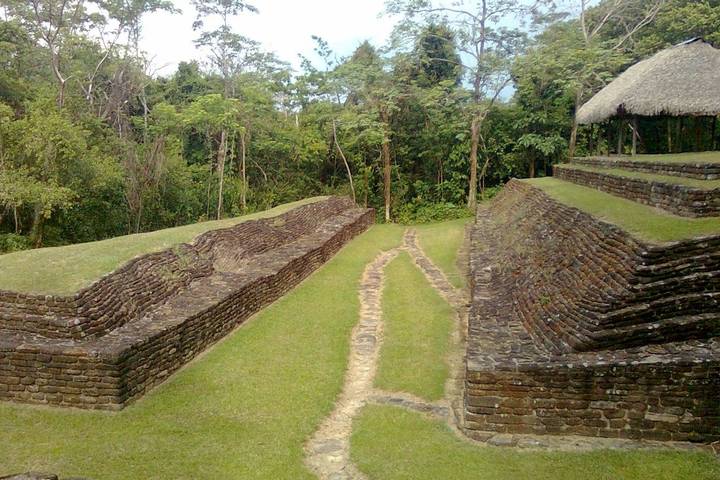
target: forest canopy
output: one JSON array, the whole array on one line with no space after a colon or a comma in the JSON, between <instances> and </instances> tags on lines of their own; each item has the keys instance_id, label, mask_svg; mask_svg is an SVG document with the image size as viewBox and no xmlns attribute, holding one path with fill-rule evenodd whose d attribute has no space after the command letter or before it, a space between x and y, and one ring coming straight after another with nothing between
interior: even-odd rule
<instances>
[{"instance_id":1,"label":"forest canopy","mask_svg":"<svg viewBox=\"0 0 720 480\"><path fill-rule=\"evenodd\" d=\"M472 1L388 0L385 13L397 22L387 45L360 44L346 56L316 36L315 62L305 57L297 70L233 27L235 18L256 15L256 7L242 0L192 0L196 20L188 28L203 58L179 63L175 72L161 77L153 69L151 52L142 51L143 18L157 11L178 12L171 0L3 0L0 10L0 251L82 242L253 212L309 196L340 193L377 209L380 221L425 221L462 216L509 178L550 175L551 166L571 156L609 150L614 125L578 126L573 117L578 107L630 65L664 48L695 37L720 44L720 0L574 0L558 4L549 0L478 0ZM650 118L639 126L646 131L643 152L663 152L667 141ZM697 147L683 129L700 128L687 122L678 126L672 147L675 152ZM714 138L703 138L701 145L717 144Z\"/></svg>"}]
</instances>

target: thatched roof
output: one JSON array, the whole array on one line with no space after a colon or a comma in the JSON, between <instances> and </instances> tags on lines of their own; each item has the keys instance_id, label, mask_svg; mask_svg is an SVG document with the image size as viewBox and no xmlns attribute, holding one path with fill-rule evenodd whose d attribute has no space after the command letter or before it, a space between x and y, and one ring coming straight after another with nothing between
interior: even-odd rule
<instances>
[{"instance_id":1,"label":"thatched roof","mask_svg":"<svg viewBox=\"0 0 720 480\"><path fill-rule=\"evenodd\" d=\"M597 123L616 115L628 115L651 116L661 115L684 116L707 116L720 115L720 50L701 39L694 39L662 51L632 66L598 93L578 110L577 117L579 124Z\"/></svg>"}]
</instances>

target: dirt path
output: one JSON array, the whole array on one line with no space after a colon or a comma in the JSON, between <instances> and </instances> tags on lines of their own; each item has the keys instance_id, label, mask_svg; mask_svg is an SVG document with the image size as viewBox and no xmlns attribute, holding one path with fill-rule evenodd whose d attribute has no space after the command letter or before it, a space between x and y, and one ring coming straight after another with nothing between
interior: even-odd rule
<instances>
[{"instance_id":1,"label":"dirt path","mask_svg":"<svg viewBox=\"0 0 720 480\"><path fill-rule=\"evenodd\" d=\"M452 373L444 400L432 403L403 392L385 392L374 389L373 385L378 363L383 328L381 303L385 268L401 251L407 251L433 287L457 310L461 311L466 304L464 292L453 287L441 270L436 267L419 247L415 230L406 230L402 246L380 254L365 268L359 288L360 318L352 333L349 363L342 392L333 410L306 445L306 465L322 480L358 480L367 478L350 461L350 440L353 420L366 403L392 404L431 415L454 422L455 418L449 412L458 410L451 408L449 399L455 391L456 373L462 361L462 356L449 358ZM455 336L459 335L461 328L456 328Z\"/></svg>"},{"instance_id":2,"label":"dirt path","mask_svg":"<svg viewBox=\"0 0 720 480\"><path fill-rule=\"evenodd\" d=\"M366 267L362 277L359 291L360 303L360 320L352 332L350 358L343 389L332 413L325 420L306 446L306 461L311 470L322 480L365 479L366 477L353 466L350 460L349 445L353 419L365 404L372 393L374 376L377 368L382 331L382 316L381 301L385 266L399 254L400 247L380 254Z\"/></svg>"}]
</instances>

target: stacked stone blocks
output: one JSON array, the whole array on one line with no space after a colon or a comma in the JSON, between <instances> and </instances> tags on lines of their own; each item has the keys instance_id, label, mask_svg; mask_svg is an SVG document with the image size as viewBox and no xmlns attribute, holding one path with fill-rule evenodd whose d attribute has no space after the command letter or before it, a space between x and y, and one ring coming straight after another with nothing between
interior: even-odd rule
<instances>
[{"instance_id":1,"label":"stacked stone blocks","mask_svg":"<svg viewBox=\"0 0 720 480\"><path fill-rule=\"evenodd\" d=\"M471 270L472 301L470 314L465 396L465 432L478 439L490 433L570 434L622 438L708 442L720 440L720 249L720 235L660 245L643 243L618 228L555 201L528 183L512 180L487 210L480 210L472 233Z\"/></svg>"},{"instance_id":2,"label":"stacked stone blocks","mask_svg":"<svg viewBox=\"0 0 720 480\"><path fill-rule=\"evenodd\" d=\"M278 217L242 223L234 227L209 232L198 237L194 243L136 259L73 296L67 297L27 295L10 292L0 293L0 399L24 402L99 409L118 409L143 394L262 308L277 299L330 258L348 241L374 222L373 210L356 208L347 198L332 197L327 200L300 207Z\"/></svg>"}]
</instances>

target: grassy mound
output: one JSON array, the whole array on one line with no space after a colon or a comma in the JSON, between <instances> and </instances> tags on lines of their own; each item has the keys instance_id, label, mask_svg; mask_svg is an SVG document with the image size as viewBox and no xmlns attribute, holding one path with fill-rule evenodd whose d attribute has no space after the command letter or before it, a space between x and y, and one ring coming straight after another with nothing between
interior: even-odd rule
<instances>
[{"instance_id":1,"label":"grassy mound","mask_svg":"<svg viewBox=\"0 0 720 480\"><path fill-rule=\"evenodd\" d=\"M720 234L720 218L715 217L701 218L687 218L673 215L658 209L614 196L594 189L570 183L559 179L547 177L525 181L541 189L551 197L560 202L579 209L605 221L616 225L641 239L655 243L662 243L709 235Z\"/></svg>"},{"instance_id":2,"label":"grassy mound","mask_svg":"<svg viewBox=\"0 0 720 480\"><path fill-rule=\"evenodd\" d=\"M204 222L151 232L117 237L101 241L58 247L30 250L0 255L0 289L30 293L64 295L73 293L86 286L106 274L111 272L136 256L163 250L179 244L189 242L199 235L211 230L229 227L245 221L276 216L302 205L322 200L327 197L314 197L295 202L281 205L269 210L235 218Z\"/></svg>"}]
</instances>

